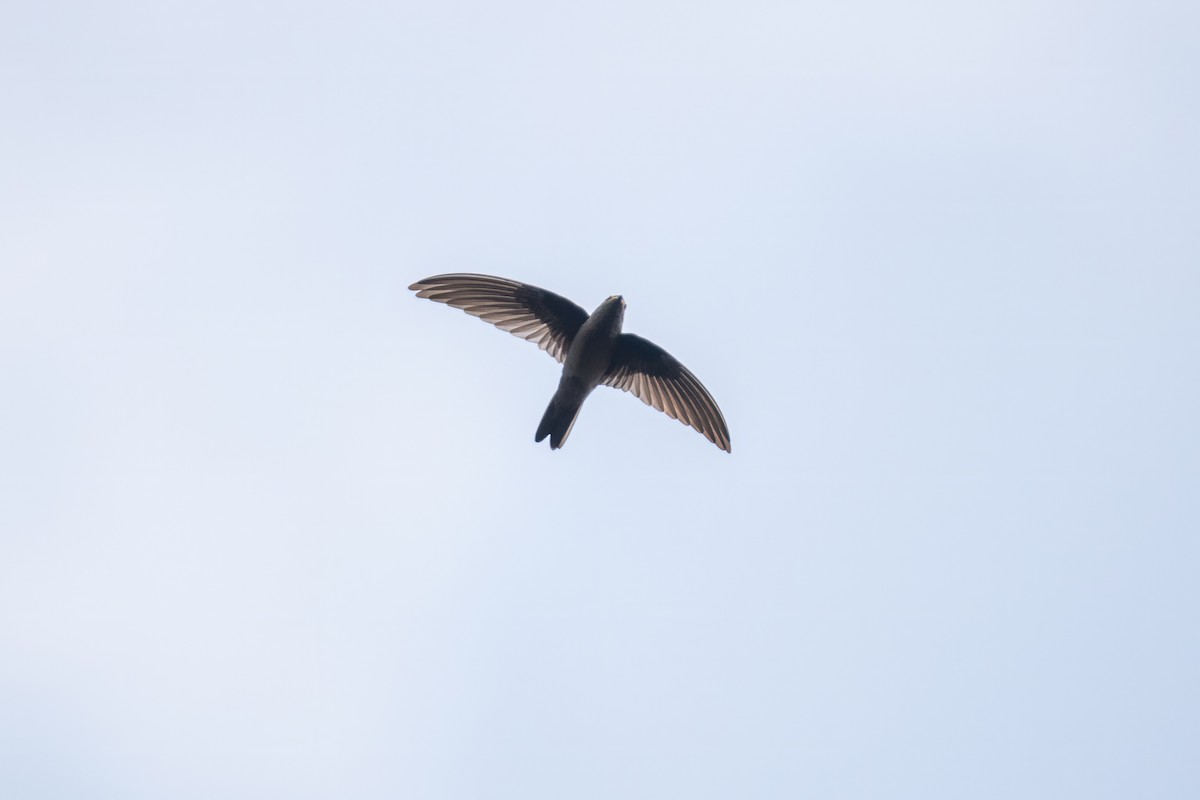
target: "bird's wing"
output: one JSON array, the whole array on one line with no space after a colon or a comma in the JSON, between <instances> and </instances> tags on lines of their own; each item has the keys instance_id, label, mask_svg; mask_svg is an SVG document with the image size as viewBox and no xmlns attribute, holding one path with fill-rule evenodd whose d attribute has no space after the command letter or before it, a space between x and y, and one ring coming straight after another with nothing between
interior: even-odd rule
<instances>
[{"instance_id":1,"label":"bird's wing","mask_svg":"<svg viewBox=\"0 0 1200 800\"><path fill-rule=\"evenodd\" d=\"M445 274L427 278L412 284L409 289L417 292L417 296L459 308L521 338L534 342L561 363L565 360L571 341L589 315L585 310L564 297L538 287L498 277L476 274Z\"/></svg>"},{"instance_id":2,"label":"bird's wing","mask_svg":"<svg viewBox=\"0 0 1200 800\"><path fill-rule=\"evenodd\" d=\"M731 452L730 438L725 421L715 401L698 379L683 365L659 346L639 336L623 333L616 338L610 368L601 381L606 385L630 392L649 405L694 428L723 450Z\"/></svg>"}]
</instances>

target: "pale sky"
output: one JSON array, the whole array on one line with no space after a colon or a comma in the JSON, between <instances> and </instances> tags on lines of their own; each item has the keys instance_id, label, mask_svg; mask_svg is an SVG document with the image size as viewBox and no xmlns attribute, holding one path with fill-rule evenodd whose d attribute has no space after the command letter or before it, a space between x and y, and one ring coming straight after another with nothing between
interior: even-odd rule
<instances>
[{"instance_id":1,"label":"pale sky","mask_svg":"<svg viewBox=\"0 0 1200 800\"><path fill-rule=\"evenodd\" d=\"M0 791L5 798L555 798L1055 799L1200 797L1200 92L1200 7L1193 3L308 3L16 2L0 9ZM626 329L660 343L696 373L723 407L733 455L626 394L602 388L589 399L563 451L532 442L560 368L538 348L405 290L415 279L453 270L496 274L545 286L591 310L612 293L626 297Z\"/></svg>"}]
</instances>

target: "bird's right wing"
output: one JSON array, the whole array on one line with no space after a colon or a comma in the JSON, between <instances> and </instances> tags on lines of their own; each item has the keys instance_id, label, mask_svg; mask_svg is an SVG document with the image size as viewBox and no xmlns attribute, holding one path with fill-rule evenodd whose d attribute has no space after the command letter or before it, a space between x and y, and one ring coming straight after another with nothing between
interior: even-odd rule
<instances>
[{"instance_id":1,"label":"bird's right wing","mask_svg":"<svg viewBox=\"0 0 1200 800\"><path fill-rule=\"evenodd\" d=\"M459 308L521 338L534 342L558 361L563 363L572 341L588 315L585 310L564 297L538 287L503 278L478 274L445 274L430 277L412 284L409 289L417 292L417 296Z\"/></svg>"}]
</instances>

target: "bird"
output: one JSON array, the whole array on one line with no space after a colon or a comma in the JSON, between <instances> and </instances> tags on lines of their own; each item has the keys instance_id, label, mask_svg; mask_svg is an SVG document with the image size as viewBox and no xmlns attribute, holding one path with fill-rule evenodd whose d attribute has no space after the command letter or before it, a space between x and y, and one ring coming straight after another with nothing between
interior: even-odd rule
<instances>
[{"instance_id":1,"label":"bird","mask_svg":"<svg viewBox=\"0 0 1200 800\"><path fill-rule=\"evenodd\" d=\"M646 404L695 429L722 450L732 453L728 428L717 403L695 375L663 348L640 336L622 332L626 302L620 294L608 297L591 313L561 295L527 283L484 274L456 273L431 276L408 286L417 296L458 308L520 338L531 341L563 365L560 381L535 433L535 443L549 438L552 451L564 447L585 400L600 384L632 393Z\"/></svg>"}]
</instances>

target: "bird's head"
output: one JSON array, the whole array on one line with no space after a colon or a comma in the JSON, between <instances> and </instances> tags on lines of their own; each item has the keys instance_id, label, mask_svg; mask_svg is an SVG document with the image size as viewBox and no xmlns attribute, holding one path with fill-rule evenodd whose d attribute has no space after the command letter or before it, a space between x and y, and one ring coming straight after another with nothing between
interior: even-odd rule
<instances>
[{"instance_id":1,"label":"bird's head","mask_svg":"<svg viewBox=\"0 0 1200 800\"><path fill-rule=\"evenodd\" d=\"M626 304L622 296L618 295L614 295L607 298L600 306L595 313L600 315L611 329L618 333L621 331Z\"/></svg>"}]
</instances>

